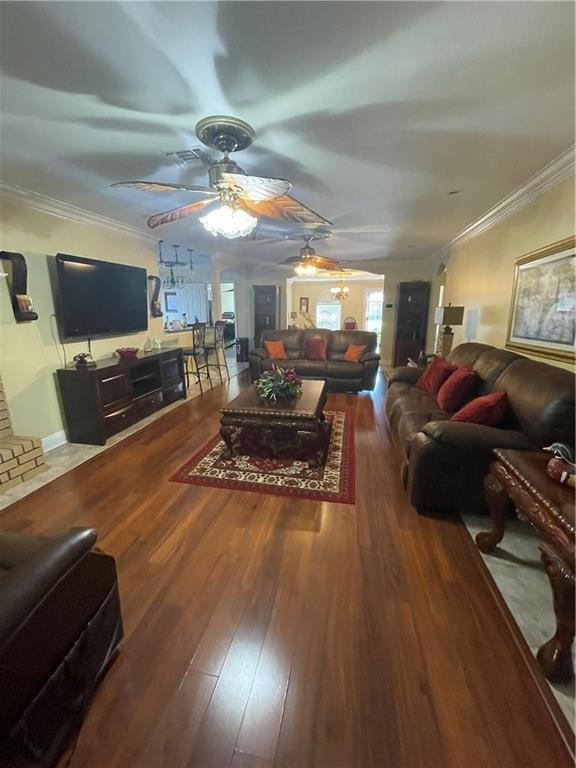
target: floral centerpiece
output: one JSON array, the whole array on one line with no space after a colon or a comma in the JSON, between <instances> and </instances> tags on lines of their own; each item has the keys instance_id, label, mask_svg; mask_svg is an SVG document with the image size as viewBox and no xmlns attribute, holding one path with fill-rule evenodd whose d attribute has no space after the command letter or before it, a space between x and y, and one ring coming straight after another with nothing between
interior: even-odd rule
<instances>
[{"instance_id":1,"label":"floral centerpiece","mask_svg":"<svg viewBox=\"0 0 576 768\"><path fill-rule=\"evenodd\" d=\"M294 398L300 396L302 391L302 380L296 373L294 369L284 369L278 366L273 366L272 370L264 372L257 381L256 386L256 390L261 397L275 402L279 399L291 397Z\"/></svg>"}]
</instances>

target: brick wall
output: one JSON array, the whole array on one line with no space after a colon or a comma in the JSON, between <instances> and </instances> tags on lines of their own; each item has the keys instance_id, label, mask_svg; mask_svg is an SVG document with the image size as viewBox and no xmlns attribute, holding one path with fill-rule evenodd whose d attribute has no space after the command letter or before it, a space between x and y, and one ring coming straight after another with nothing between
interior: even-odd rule
<instances>
[{"instance_id":1,"label":"brick wall","mask_svg":"<svg viewBox=\"0 0 576 768\"><path fill-rule=\"evenodd\" d=\"M16 436L13 432L4 390L0 379L0 493L23 482L41 472L46 468L41 444L39 438Z\"/></svg>"}]
</instances>

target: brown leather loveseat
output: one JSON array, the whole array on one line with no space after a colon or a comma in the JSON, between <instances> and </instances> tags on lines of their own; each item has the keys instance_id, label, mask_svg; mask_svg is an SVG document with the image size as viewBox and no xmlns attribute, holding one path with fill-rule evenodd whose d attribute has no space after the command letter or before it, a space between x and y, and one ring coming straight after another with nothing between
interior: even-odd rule
<instances>
[{"instance_id":1,"label":"brown leather loveseat","mask_svg":"<svg viewBox=\"0 0 576 768\"><path fill-rule=\"evenodd\" d=\"M328 389L335 392L354 392L374 389L380 356L376 351L377 343L377 336L374 332L358 331L333 331L321 329L288 329L262 332L261 346L251 351L249 356L251 377L254 382L264 371L271 370L273 365L294 368L302 378L326 380ZM326 360L314 360L306 359L305 354L307 339L322 338L327 341ZM287 355L287 360L271 360L264 346L264 341L282 341ZM364 345L366 348L359 362L355 363L345 361L344 356L349 345Z\"/></svg>"},{"instance_id":2,"label":"brown leather loveseat","mask_svg":"<svg viewBox=\"0 0 576 768\"><path fill-rule=\"evenodd\" d=\"M467 365L479 376L479 383L471 398L496 390L507 392L509 414L501 425L493 427L450 421L451 413L442 411L433 395L414 386L422 373L422 369L403 367L394 369L390 376L386 407L389 424L400 461L403 481L413 505L421 511L437 508L453 508L463 511L485 511L483 480L487 473L494 448L536 449L557 441L574 446L575 378L571 372L501 349L478 343L465 343L455 348L446 359L456 367Z\"/></svg>"},{"instance_id":3,"label":"brown leather loveseat","mask_svg":"<svg viewBox=\"0 0 576 768\"><path fill-rule=\"evenodd\" d=\"M86 705L114 655L123 632L114 559L92 548L96 541L96 531L89 529L73 529L59 536L32 536L6 532L0 534L0 765L12 768L47 768L56 764L59 756L81 721Z\"/></svg>"}]
</instances>

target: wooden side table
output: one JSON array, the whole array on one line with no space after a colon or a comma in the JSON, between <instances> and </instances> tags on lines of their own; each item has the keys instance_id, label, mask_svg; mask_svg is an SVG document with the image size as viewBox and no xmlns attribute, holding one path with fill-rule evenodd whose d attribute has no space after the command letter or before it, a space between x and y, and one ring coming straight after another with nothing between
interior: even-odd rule
<instances>
[{"instance_id":1,"label":"wooden side table","mask_svg":"<svg viewBox=\"0 0 576 768\"><path fill-rule=\"evenodd\" d=\"M494 451L495 459L484 482L485 493L492 519L492 530L476 535L476 543L481 552L492 552L504 535L506 520L511 507L515 507L519 518L530 525L542 540L541 558L552 588L556 621L556 634L538 650L537 657L546 678L554 682L565 682L573 679L574 673L571 650L575 631L575 513L574 490L556 483L546 475L545 468L551 457L549 453L502 449Z\"/></svg>"}]
</instances>

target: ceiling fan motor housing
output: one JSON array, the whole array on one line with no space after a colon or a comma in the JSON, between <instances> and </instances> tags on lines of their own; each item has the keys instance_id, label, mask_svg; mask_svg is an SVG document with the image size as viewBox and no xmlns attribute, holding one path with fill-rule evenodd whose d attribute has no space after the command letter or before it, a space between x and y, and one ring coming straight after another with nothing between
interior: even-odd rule
<instances>
[{"instance_id":1,"label":"ceiling fan motor housing","mask_svg":"<svg viewBox=\"0 0 576 768\"><path fill-rule=\"evenodd\" d=\"M233 160L229 158L223 158L213 162L210 167L208 172L209 176L209 184L212 189L217 190L224 181L223 176L224 173L239 174L246 175L245 171Z\"/></svg>"},{"instance_id":2,"label":"ceiling fan motor housing","mask_svg":"<svg viewBox=\"0 0 576 768\"><path fill-rule=\"evenodd\" d=\"M247 122L232 116L209 116L199 121L195 127L195 132L200 141L211 148L227 153L245 149L252 144L255 138L254 129Z\"/></svg>"},{"instance_id":3,"label":"ceiling fan motor housing","mask_svg":"<svg viewBox=\"0 0 576 768\"><path fill-rule=\"evenodd\" d=\"M314 249L308 245L306 245L301 249L300 254L301 258L305 259L309 259L316 255L316 253Z\"/></svg>"}]
</instances>

